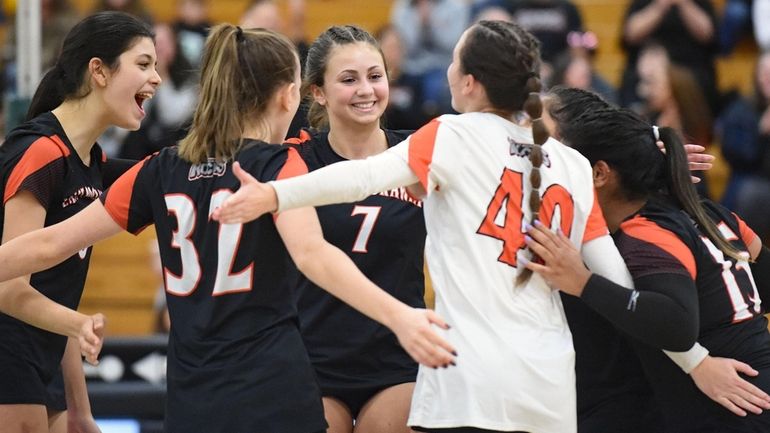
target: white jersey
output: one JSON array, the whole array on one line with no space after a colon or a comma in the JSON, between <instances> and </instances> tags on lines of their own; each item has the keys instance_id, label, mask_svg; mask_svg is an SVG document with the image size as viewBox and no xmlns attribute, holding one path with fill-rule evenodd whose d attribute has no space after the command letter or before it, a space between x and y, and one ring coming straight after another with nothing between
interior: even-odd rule
<instances>
[{"instance_id":1,"label":"white jersey","mask_svg":"<svg viewBox=\"0 0 770 433\"><path fill-rule=\"evenodd\" d=\"M390 149L405 159L427 192L424 209L427 231L426 258L436 295L436 310L453 328L441 333L458 349L457 366L446 369L420 368L408 425L435 428L470 426L489 430L568 433L576 431L574 356L571 337L557 290L552 289L536 274L524 285L515 288L516 276L524 267L517 259L523 249L526 223L531 222L529 206L531 164L528 155L533 140L531 131L487 112L442 116L422 128L408 139L408 145ZM543 147L540 220L554 228L560 227L576 246L609 233L595 199L591 166L579 153L550 138Z\"/></svg>"}]
</instances>

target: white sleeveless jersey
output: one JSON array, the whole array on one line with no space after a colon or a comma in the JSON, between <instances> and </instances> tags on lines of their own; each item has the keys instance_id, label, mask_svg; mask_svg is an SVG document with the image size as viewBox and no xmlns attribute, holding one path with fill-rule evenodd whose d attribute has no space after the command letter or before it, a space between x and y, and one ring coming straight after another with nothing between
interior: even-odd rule
<instances>
[{"instance_id":1,"label":"white sleeveless jersey","mask_svg":"<svg viewBox=\"0 0 770 433\"><path fill-rule=\"evenodd\" d=\"M407 161L425 189L424 211L428 235L426 245L427 263L436 293L436 310L453 328L441 333L458 349L457 366L446 369L420 368L408 425L435 428L470 426L489 430L568 433L576 431L574 356L571 337L557 291L550 288L540 276L534 275L523 286L515 287L516 276L524 266L516 259L523 247L526 222L531 222L529 206L531 164L528 156L533 139L531 131L487 112L440 116L408 138L408 145L392 149ZM609 233L595 199L591 166L579 153L550 138L543 147L540 220L554 228L560 227L576 246Z\"/></svg>"}]
</instances>

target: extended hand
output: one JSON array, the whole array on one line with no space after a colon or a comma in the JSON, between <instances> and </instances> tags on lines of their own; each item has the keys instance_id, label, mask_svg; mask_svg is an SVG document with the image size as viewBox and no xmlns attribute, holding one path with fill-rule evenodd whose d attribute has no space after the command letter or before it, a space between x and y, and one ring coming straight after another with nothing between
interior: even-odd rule
<instances>
[{"instance_id":1,"label":"extended hand","mask_svg":"<svg viewBox=\"0 0 770 433\"><path fill-rule=\"evenodd\" d=\"M738 416L746 416L748 411L759 415L763 409L770 409L770 396L766 393L738 375L739 372L749 376L757 376L758 372L746 364L733 359L723 358L715 358L708 355L690 374L696 385L703 393Z\"/></svg>"},{"instance_id":2,"label":"extended hand","mask_svg":"<svg viewBox=\"0 0 770 433\"><path fill-rule=\"evenodd\" d=\"M226 224L245 223L254 220L266 213L273 212L277 209L277 198L274 189L267 184L262 183L258 181L252 176L241 168L239 162L233 163L233 173L241 183L239 190L225 200L223 204L213 212L212 218L221 223Z\"/></svg>"},{"instance_id":3,"label":"extended hand","mask_svg":"<svg viewBox=\"0 0 770 433\"><path fill-rule=\"evenodd\" d=\"M455 365L454 358L457 354L454 348L434 331L430 325L434 324L444 329L449 329L449 327L438 314L431 310L407 307L390 327L396 335L401 345L414 360L426 366L435 368Z\"/></svg>"},{"instance_id":4,"label":"extended hand","mask_svg":"<svg viewBox=\"0 0 770 433\"><path fill-rule=\"evenodd\" d=\"M102 314L98 313L89 318L82 326L78 337L81 353L90 364L94 365L98 365L98 356L101 350L103 343L105 318Z\"/></svg>"},{"instance_id":5,"label":"extended hand","mask_svg":"<svg viewBox=\"0 0 770 433\"><path fill-rule=\"evenodd\" d=\"M529 248L543 260L543 264L525 261L525 266L543 277L551 287L556 288L566 293L579 297L582 293L584 287L590 277L591 273L584 265L580 254L568 238L561 233L555 234L547 227L535 220L535 225L528 228L528 235L525 240Z\"/></svg>"}]
</instances>

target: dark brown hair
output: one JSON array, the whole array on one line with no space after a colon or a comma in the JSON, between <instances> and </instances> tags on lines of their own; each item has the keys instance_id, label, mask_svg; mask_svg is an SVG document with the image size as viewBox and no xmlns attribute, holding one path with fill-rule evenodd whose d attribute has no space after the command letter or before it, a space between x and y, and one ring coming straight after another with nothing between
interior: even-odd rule
<instances>
[{"instance_id":1,"label":"dark brown hair","mask_svg":"<svg viewBox=\"0 0 770 433\"><path fill-rule=\"evenodd\" d=\"M532 121L533 142L529 156L532 167L529 178L530 188L530 198L529 205L533 221L538 219L541 203L540 192L541 178L539 169L543 161L542 145L548 138L549 134L541 118L543 107L540 98L541 84L539 76L540 61L538 41L534 36L516 24L502 21L480 21L469 29L459 56L462 71L473 76L483 87L492 106L499 111L511 113L524 110ZM532 272L525 268L517 278L517 285L524 284L530 277Z\"/></svg>"},{"instance_id":2,"label":"dark brown hair","mask_svg":"<svg viewBox=\"0 0 770 433\"><path fill-rule=\"evenodd\" d=\"M364 43L370 45L380 53L384 65L385 61L377 41L371 34L359 27L353 25L331 26L320 35L309 48L305 64L302 89L302 93L310 102L307 118L310 126L314 128L322 128L328 125L328 115L325 108L313 100L310 91L311 86L322 87L331 52L335 47L355 43Z\"/></svg>"}]
</instances>

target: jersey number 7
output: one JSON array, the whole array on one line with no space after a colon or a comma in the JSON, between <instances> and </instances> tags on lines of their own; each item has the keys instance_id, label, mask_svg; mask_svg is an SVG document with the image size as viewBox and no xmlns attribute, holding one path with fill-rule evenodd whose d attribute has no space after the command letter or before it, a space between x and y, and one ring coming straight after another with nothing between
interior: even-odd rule
<instances>
[{"instance_id":1,"label":"jersey number 7","mask_svg":"<svg viewBox=\"0 0 770 433\"><path fill-rule=\"evenodd\" d=\"M517 252L526 246L524 239L523 206L523 173L506 168L501 175L501 181L488 205L486 214L476 233L491 237L502 241L502 251L498 260L513 267L517 267ZM539 216L540 221L547 226L551 226L554 216L558 213L561 229L566 236L570 236L574 214L574 204L571 194L561 185L553 184L543 193Z\"/></svg>"}]
</instances>

